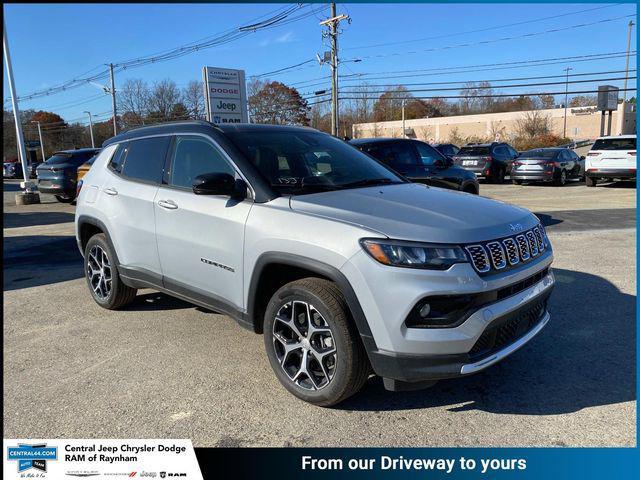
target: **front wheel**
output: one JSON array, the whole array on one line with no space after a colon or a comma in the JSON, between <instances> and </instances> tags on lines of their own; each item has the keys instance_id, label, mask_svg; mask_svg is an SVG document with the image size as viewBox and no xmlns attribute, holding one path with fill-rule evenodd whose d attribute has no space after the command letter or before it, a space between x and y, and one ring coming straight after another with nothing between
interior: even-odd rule
<instances>
[{"instance_id":1,"label":"front wheel","mask_svg":"<svg viewBox=\"0 0 640 480\"><path fill-rule=\"evenodd\" d=\"M115 262L115 254L111 248L104 234L97 234L90 238L86 245L84 263L86 280L92 296L98 305L107 309L117 309L131 303L137 294L137 290L124 284L119 276Z\"/></svg>"},{"instance_id":2,"label":"front wheel","mask_svg":"<svg viewBox=\"0 0 640 480\"><path fill-rule=\"evenodd\" d=\"M278 379L287 390L300 399L319 406L332 406L357 393L367 380L370 368L364 348L350 316L348 307L339 289L332 281L316 278L306 278L283 285L272 297L265 312L264 329L264 339L267 356Z\"/></svg>"}]
</instances>

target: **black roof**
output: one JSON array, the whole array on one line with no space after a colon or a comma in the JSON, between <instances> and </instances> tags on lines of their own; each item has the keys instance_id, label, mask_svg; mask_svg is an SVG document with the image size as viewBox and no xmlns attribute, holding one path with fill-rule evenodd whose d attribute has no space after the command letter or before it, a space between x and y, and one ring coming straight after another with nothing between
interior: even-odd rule
<instances>
[{"instance_id":1,"label":"black roof","mask_svg":"<svg viewBox=\"0 0 640 480\"><path fill-rule=\"evenodd\" d=\"M350 144L357 145L367 144L380 143L392 141L410 141L411 139L400 138L380 137L376 137L374 138L365 138L353 139L349 141Z\"/></svg>"},{"instance_id":2,"label":"black roof","mask_svg":"<svg viewBox=\"0 0 640 480\"><path fill-rule=\"evenodd\" d=\"M83 153L87 153L96 152L100 150L100 148L92 148L88 147L86 148L71 149L65 150L60 150L53 153L55 154L53 155L62 153L66 154Z\"/></svg>"},{"instance_id":3,"label":"black roof","mask_svg":"<svg viewBox=\"0 0 640 480\"><path fill-rule=\"evenodd\" d=\"M202 120L185 120L168 122L155 125L138 127L127 130L107 140L103 143L103 147L115 143L144 136L171 133L193 132L210 133L213 131L222 134L229 132L283 131L318 131L309 127L292 126L284 125L244 124L216 124Z\"/></svg>"}]
</instances>

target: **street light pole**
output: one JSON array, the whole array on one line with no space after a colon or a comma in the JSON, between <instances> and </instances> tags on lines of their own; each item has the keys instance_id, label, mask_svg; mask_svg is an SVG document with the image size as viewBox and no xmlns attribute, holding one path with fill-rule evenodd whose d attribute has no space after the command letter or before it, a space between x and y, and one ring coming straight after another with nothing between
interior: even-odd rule
<instances>
[{"instance_id":1,"label":"street light pole","mask_svg":"<svg viewBox=\"0 0 640 480\"><path fill-rule=\"evenodd\" d=\"M568 95L569 73L569 71L574 70L570 67L568 67L563 70L566 72L565 100L564 105L564 119L563 138L566 138L567 118L567 113Z\"/></svg>"},{"instance_id":2,"label":"street light pole","mask_svg":"<svg viewBox=\"0 0 640 480\"><path fill-rule=\"evenodd\" d=\"M20 113L16 97L16 93L8 42L6 25L3 19L3 48L11 98L16 131L16 135L18 151L22 165L23 174L25 183L29 183L26 152L21 121L20 120Z\"/></svg>"},{"instance_id":3,"label":"street light pole","mask_svg":"<svg viewBox=\"0 0 640 480\"><path fill-rule=\"evenodd\" d=\"M630 53L631 39L632 29L635 23L631 20L628 25L628 43L627 47L625 75L623 93L623 108L624 110L624 105L626 101L627 95L627 84L629 72L629 65Z\"/></svg>"},{"instance_id":4,"label":"street light pole","mask_svg":"<svg viewBox=\"0 0 640 480\"><path fill-rule=\"evenodd\" d=\"M401 102L402 110L402 138L406 138L405 119L405 105L406 99L403 98Z\"/></svg>"},{"instance_id":5,"label":"street light pole","mask_svg":"<svg viewBox=\"0 0 640 480\"><path fill-rule=\"evenodd\" d=\"M117 116L116 95L113 64L111 62L109 65L110 71L110 75L111 87L110 92L112 96L113 125L114 135L117 135Z\"/></svg>"},{"instance_id":6,"label":"street light pole","mask_svg":"<svg viewBox=\"0 0 640 480\"><path fill-rule=\"evenodd\" d=\"M42 160L43 162L46 160L45 155L44 145L43 140L41 128L41 123L38 121L36 121L37 125L40 143L42 156Z\"/></svg>"},{"instance_id":7,"label":"street light pole","mask_svg":"<svg viewBox=\"0 0 640 480\"><path fill-rule=\"evenodd\" d=\"M93 131L92 116L91 112L87 111L84 111L84 113L87 113L89 117L90 129L91 142L92 148L95 148L94 137Z\"/></svg>"}]
</instances>

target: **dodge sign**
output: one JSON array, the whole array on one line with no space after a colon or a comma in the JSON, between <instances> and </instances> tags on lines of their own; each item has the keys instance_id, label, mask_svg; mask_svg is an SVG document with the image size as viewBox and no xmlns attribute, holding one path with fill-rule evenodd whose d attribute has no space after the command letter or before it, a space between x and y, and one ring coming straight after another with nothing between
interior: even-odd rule
<instances>
[{"instance_id":1,"label":"dodge sign","mask_svg":"<svg viewBox=\"0 0 640 480\"><path fill-rule=\"evenodd\" d=\"M205 90L205 100L208 120L214 123L248 123L247 110L247 103L245 81L245 74L243 70L238 70L213 67L203 67L203 78Z\"/></svg>"}]
</instances>

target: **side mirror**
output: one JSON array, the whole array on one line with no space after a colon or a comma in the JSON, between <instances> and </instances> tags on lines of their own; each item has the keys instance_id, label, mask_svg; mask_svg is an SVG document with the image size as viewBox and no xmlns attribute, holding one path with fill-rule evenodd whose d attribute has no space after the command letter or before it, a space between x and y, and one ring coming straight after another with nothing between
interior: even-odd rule
<instances>
[{"instance_id":1,"label":"side mirror","mask_svg":"<svg viewBox=\"0 0 640 480\"><path fill-rule=\"evenodd\" d=\"M585 160L586 158L583 154L581 157L580 155L580 160Z\"/></svg>"},{"instance_id":2,"label":"side mirror","mask_svg":"<svg viewBox=\"0 0 640 480\"><path fill-rule=\"evenodd\" d=\"M195 177L192 187L195 194L202 195L222 195L236 198L240 197L243 198L246 196L246 186L242 180L238 181L231 175L227 173L208 173Z\"/></svg>"}]
</instances>

